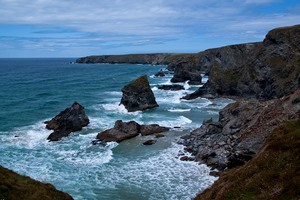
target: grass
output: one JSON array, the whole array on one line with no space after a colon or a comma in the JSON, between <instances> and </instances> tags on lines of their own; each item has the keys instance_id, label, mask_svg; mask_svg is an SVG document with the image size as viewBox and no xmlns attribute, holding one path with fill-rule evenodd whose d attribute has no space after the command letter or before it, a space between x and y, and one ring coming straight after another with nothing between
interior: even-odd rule
<instances>
[{"instance_id":1,"label":"grass","mask_svg":"<svg viewBox=\"0 0 300 200\"><path fill-rule=\"evenodd\" d=\"M264 148L258 155L243 166L224 172L218 181L209 189L202 194L197 196L196 199L205 199L248 200L263 200L267 199L282 200L292 200L300 199L300 136L300 121L288 121L275 129L272 134L268 139Z\"/></svg>"},{"instance_id":2,"label":"grass","mask_svg":"<svg viewBox=\"0 0 300 200\"><path fill-rule=\"evenodd\" d=\"M12 171L0 166L0 200L57 200L72 200L72 197L66 193L56 190L55 187L50 184L42 183L38 181L31 179L30 177L22 176Z\"/></svg>"}]
</instances>

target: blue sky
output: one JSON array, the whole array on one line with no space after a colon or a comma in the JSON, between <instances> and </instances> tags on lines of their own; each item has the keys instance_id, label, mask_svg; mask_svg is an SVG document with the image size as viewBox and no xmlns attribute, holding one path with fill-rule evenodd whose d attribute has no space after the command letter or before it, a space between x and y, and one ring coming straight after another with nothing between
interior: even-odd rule
<instances>
[{"instance_id":1,"label":"blue sky","mask_svg":"<svg viewBox=\"0 0 300 200\"><path fill-rule=\"evenodd\" d=\"M269 30L277 27L300 24L300 0L294 0L181 0L150 0L146 1L136 0L35 0L28 1L21 0L0 0L0 57L78 57L90 55L169 52L198 52L206 49L233 44L261 41Z\"/></svg>"}]
</instances>

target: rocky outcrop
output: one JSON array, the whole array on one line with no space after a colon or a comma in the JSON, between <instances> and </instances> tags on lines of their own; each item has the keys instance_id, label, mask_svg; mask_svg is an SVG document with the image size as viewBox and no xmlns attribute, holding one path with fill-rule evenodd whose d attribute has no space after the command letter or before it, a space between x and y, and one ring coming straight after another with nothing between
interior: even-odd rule
<instances>
[{"instance_id":1,"label":"rocky outcrop","mask_svg":"<svg viewBox=\"0 0 300 200\"><path fill-rule=\"evenodd\" d=\"M59 191L52 185L48 183L44 183L31 179L30 177L22 176L12 171L0 166L0 199L7 200L29 199L36 200L42 199L46 200L50 199L61 200L74 200L71 196L65 192Z\"/></svg>"},{"instance_id":2,"label":"rocky outcrop","mask_svg":"<svg viewBox=\"0 0 300 200\"><path fill-rule=\"evenodd\" d=\"M189 134L183 137L181 142L187 147L186 150L191 152L195 160L201 162L205 163L210 166L219 170L223 170L226 168L232 168L242 164L253 157L256 153L260 151L267 137L268 137L275 127L285 120L298 119L300 115L300 90L298 90L294 93L286 97L280 99L265 101L261 101L253 99L247 100L241 100L229 105L220 111L220 118L218 122L214 122L211 120L205 121L202 126Z\"/></svg>"},{"instance_id":3,"label":"rocky outcrop","mask_svg":"<svg viewBox=\"0 0 300 200\"><path fill-rule=\"evenodd\" d=\"M46 126L46 128L50 130L54 130L55 131L51 133L47 139L51 141L55 141L59 140L63 137L67 137L71 132L79 131L83 129L81 128L84 127L88 125L89 123L89 119L87 115L85 114L84 107L79 104L80 103L74 102L72 106L59 113L59 114L50 120L45 122Z\"/></svg>"},{"instance_id":4,"label":"rocky outcrop","mask_svg":"<svg viewBox=\"0 0 300 200\"><path fill-rule=\"evenodd\" d=\"M107 63L114 64L118 63L137 64L145 64L160 65L164 65L168 64L168 58L173 54L162 53L159 53L155 54L138 54L118 55L113 55L93 56L89 56L76 59L76 63Z\"/></svg>"},{"instance_id":5,"label":"rocky outcrop","mask_svg":"<svg viewBox=\"0 0 300 200\"><path fill-rule=\"evenodd\" d=\"M143 136L159 133L169 131L169 128L157 125L158 124L141 125L133 121L128 122L124 122L121 120L117 120L113 128L106 130L98 134L96 139L103 142L109 142L113 141L118 142L138 136L141 132L142 137ZM97 140L92 143L97 143Z\"/></svg>"},{"instance_id":6,"label":"rocky outcrop","mask_svg":"<svg viewBox=\"0 0 300 200\"><path fill-rule=\"evenodd\" d=\"M145 145L152 145L156 143L157 141L158 140L156 140L152 139L148 140L142 143Z\"/></svg>"},{"instance_id":7,"label":"rocky outcrop","mask_svg":"<svg viewBox=\"0 0 300 200\"><path fill-rule=\"evenodd\" d=\"M173 90L171 91L184 90L185 89L184 86L175 84L176 85L162 85L158 86L158 89L165 90Z\"/></svg>"},{"instance_id":8,"label":"rocky outcrop","mask_svg":"<svg viewBox=\"0 0 300 200\"><path fill-rule=\"evenodd\" d=\"M153 91L151 89L146 75L144 75L131 82L127 85L123 87L122 92L123 92L121 101L120 103L124 105L126 109L130 112L139 111L139 110L143 111L144 110L153 108L158 107L158 105L155 99Z\"/></svg>"},{"instance_id":9,"label":"rocky outcrop","mask_svg":"<svg viewBox=\"0 0 300 200\"><path fill-rule=\"evenodd\" d=\"M299 170L299 157L300 147L299 143L300 139L300 121L298 120L286 121L275 128L274 130L268 138L261 151L252 159L242 166L232 169L226 170L213 185L195 198L195 200L212 199L216 200L233 199L256 199L260 200L269 199L299 199L300 195L299 186L299 181L300 177Z\"/></svg>"},{"instance_id":10,"label":"rocky outcrop","mask_svg":"<svg viewBox=\"0 0 300 200\"><path fill-rule=\"evenodd\" d=\"M195 68L191 63L180 63L180 65L177 65L174 71L174 75L172 79L171 78L171 82L175 83L179 82L183 82L188 81L189 84L192 85L197 85L201 84L201 75L200 71Z\"/></svg>"},{"instance_id":11,"label":"rocky outcrop","mask_svg":"<svg viewBox=\"0 0 300 200\"><path fill-rule=\"evenodd\" d=\"M235 96L251 98L266 99L278 98L290 94L298 88L300 87L300 61L299 57L300 53L300 25L275 29L269 32L262 43L256 45L244 54L247 55L243 62L237 62L240 64L228 67L221 64L219 65L212 65L209 76L209 82L206 83L204 88L201 88L193 94L186 97L186 99L199 97L209 93L215 96Z\"/></svg>"},{"instance_id":12,"label":"rocky outcrop","mask_svg":"<svg viewBox=\"0 0 300 200\"><path fill-rule=\"evenodd\" d=\"M123 122L122 120L118 120L117 122L116 120L114 127L110 129L106 130L102 132L97 135L97 139L101 141L108 142L114 141L116 142L120 142L124 140L132 138L138 136L140 132L140 125L137 123L133 121L127 122Z\"/></svg>"}]
</instances>

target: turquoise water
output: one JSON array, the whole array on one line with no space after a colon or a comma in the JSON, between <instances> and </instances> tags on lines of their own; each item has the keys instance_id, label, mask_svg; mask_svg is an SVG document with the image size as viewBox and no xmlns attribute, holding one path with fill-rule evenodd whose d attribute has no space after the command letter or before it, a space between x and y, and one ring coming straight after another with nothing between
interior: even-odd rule
<instances>
[{"instance_id":1,"label":"turquoise water","mask_svg":"<svg viewBox=\"0 0 300 200\"><path fill-rule=\"evenodd\" d=\"M176 140L182 135L200 126L203 120L212 117L217 120L219 110L230 101L222 98L218 100L198 99L191 101L181 101L180 97L193 91L201 86L190 87L184 83L186 90L182 91L166 91L158 90L157 86L161 84L170 84L171 75L164 77L156 77L152 76L164 66L118 64L114 65L104 64L70 64L74 59L0 59L0 160L0 164L17 172L44 182L49 182L59 189L69 193L77 200L86 199L189 199L212 184L215 178L208 175L210 170L204 165L200 165L194 162L186 162L178 160L178 153L183 151L183 147L176 144ZM175 127L181 127L171 129L164 138L160 138L157 143L151 146L143 146L142 142L154 136L139 137L119 143L110 143L106 146L91 145L91 141L95 138L98 132L112 127L114 122L119 119L126 121L134 120L142 124L157 123L164 126ZM85 107L86 113L90 119L90 124L80 132L73 133L69 137L57 142L48 142L46 139L51 132L45 129L44 121L49 120L74 102L75 100ZM143 112L128 113L124 107L119 105L122 87L132 80L143 74L147 75L159 106L155 109Z\"/></svg>"}]
</instances>

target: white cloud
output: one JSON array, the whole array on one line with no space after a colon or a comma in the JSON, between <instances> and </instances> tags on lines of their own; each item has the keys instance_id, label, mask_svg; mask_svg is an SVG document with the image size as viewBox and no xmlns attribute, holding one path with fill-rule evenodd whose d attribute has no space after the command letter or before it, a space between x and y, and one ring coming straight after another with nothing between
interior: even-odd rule
<instances>
[{"instance_id":1,"label":"white cloud","mask_svg":"<svg viewBox=\"0 0 300 200\"><path fill-rule=\"evenodd\" d=\"M255 13L255 10L250 10L258 6L270 5L279 0L188 0L150 0L146 1L136 0L87 0L83 1L75 0L31 0L30 2L23 0L0 0L0 24L21 24L33 26L35 30L30 37L23 37L21 32L19 38L11 39L10 42L14 40L22 44L28 43L34 47L55 48L72 47L77 48L81 46L85 48L89 46L107 46L114 47L128 45L128 46L170 43L170 41L181 40L190 40L201 39L210 42L211 38L215 38L227 40L234 39L238 41L247 40L251 41L256 40L262 40L265 33L271 28L299 23L300 16L299 12L289 13ZM3 35L0 31L0 36L10 36L8 35ZM12 45L7 42L6 45Z\"/></svg>"}]
</instances>

